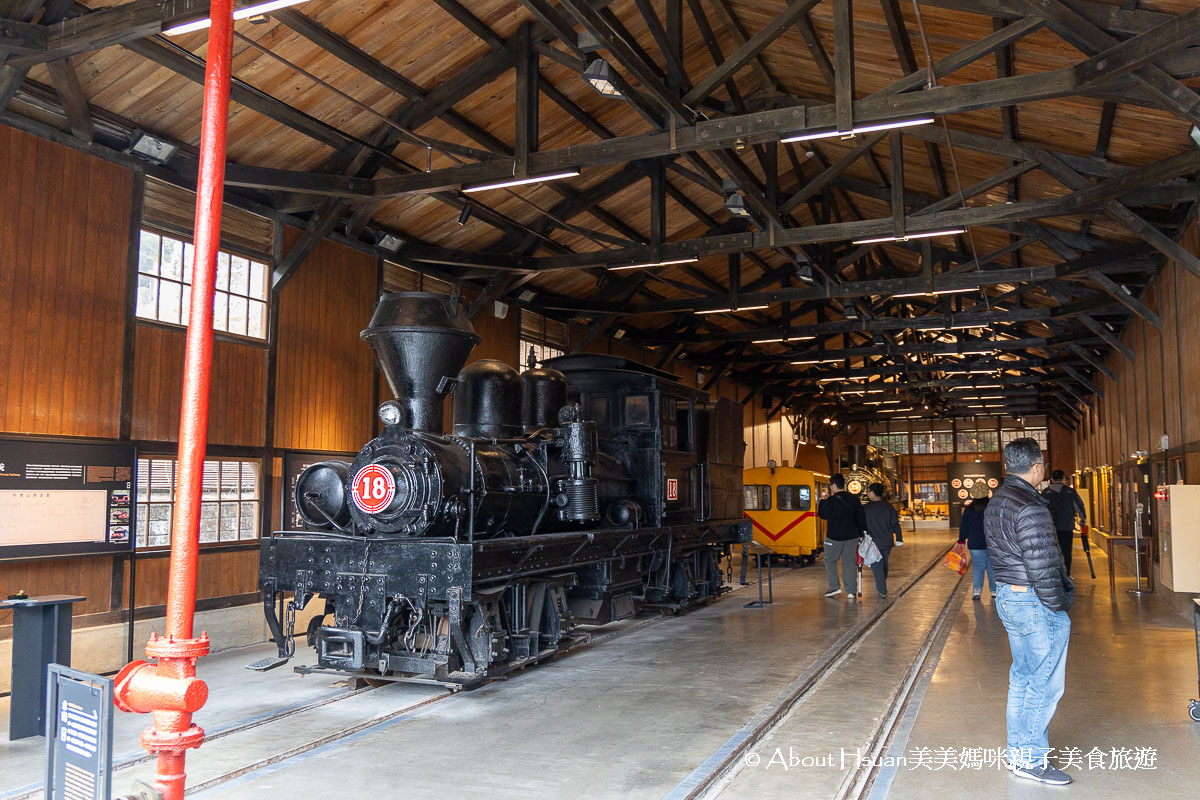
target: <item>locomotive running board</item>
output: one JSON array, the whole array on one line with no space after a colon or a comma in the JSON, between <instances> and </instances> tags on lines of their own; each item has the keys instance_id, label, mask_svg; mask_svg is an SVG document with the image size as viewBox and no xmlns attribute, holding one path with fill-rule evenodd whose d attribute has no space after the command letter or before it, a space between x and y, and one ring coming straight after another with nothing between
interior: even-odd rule
<instances>
[{"instance_id":1,"label":"locomotive running board","mask_svg":"<svg viewBox=\"0 0 1200 800\"><path fill-rule=\"evenodd\" d=\"M284 657L276 656L274 657L267 657L246 665L245 668L252 671L263 672L271 670L290 662L290 657Z\"/></svg>"}]
</instances>

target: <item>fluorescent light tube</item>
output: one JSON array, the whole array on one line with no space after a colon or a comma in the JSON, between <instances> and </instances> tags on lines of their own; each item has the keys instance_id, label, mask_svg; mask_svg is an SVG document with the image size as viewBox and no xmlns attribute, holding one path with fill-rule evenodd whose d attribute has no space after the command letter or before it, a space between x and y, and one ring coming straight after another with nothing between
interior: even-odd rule
<instances>
[{"instance_id":1,"label":"fluorescent light tube","mask_svg":"<svg viewBox=\"0 0 1200 800\"><path fill-rule=\"evenodd\" d=\"M261 3L234 10L233 15L234 20L241 20L270 13L270 12L307 2L305 0L271 0L271 2ZM176 35L201 30L211 26L211 18L205 18L178 25L162 31L163 35Z\"/></svg>"},{"instance_id":2,"label":"fluorescent light tube","mask_svg":"<svg viewBox=\"0 0 1200 800\"><path fill-rule=\"evenodd\" d=\"M572 177L580 175L580 170L569 170L561 172L518 179L463 188L463 193L469 193L516 186Z\"/></svg>"},{"instance_id":3,"label":"fluorescent light tube","mask_svg":"<svg viewBox=\"0 0 1200 800\"><path fill-rule=\"evenodd\" d=\"M680 259L657 262L644 263L611 267L607 268L611 271L629 270L633 269L658 267L696 262L700 259L697 257L689 257Z\"/></svg>"},{"instance_id":4,"label":"fluorescent light tube","mask_svg":"<svg viewBox=\"0 0 1200 800\"><path fill-rule=\"evenodd\" d=\"M757 340L753 340L752 343L756 344L777 343L814 340L816 336L794 336L796 337L767 339Z\"/></svg>"},{"instance_id":5,"label":"fluorescent light tube","mask_svg":"<svg viewBox=\"0 0 1200 800\"><path fill-rule=\"evenodd\" d=\"M797 142L825 138L833 138L851 136L860 134L933 123L935 119L930 117L893 122L873 124L855 127L848 131L829 130L811 133L807 133L781 139L781 143Z\"/></svg>"},{"instance_id":6,"label":"fluorescent light tube","mask_svg":"<svg viewBox=\"0 0 1200 800\"><path fill-rule=\"evenodd\" d=\"M700 314L736 313L745 311L769 309L769 305L756 305L736 308L729 308L705 310L698 310L693 313Z\"/></svg>"},{"instance_id":7,"label":"fluorescent light tube","mask_svg":"<svg viewBox=\"0 0 1200 800\"><path fill-rule=\"evenodd\" d=\"M930 238L949 235L955 235L965 233L965 229L957 228L929 232L908 234L902 237L888 236L856 240L852 240L852 244L857 245L890 242L901 242L913 239Z\"/></svg>"}]
</instances>

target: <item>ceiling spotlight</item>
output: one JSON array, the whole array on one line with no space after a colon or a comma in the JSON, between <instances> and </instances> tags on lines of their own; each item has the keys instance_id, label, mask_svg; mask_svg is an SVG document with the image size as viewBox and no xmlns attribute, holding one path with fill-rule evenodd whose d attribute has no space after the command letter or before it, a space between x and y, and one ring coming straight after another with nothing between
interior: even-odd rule
<instances>
[{"instance_id":1,"label":"ceiling spotlight","mask_svg":"<svg viewBox=\"0 0 1200 800\"><path fill-rule=\"evenodd\" d=\"M795 275L798 280L809 285L816 283L814 272L811 264L805 263L803 264L798 264L795 271Z\"/></svg>"},{"instance_id":2,"label":"ceiling spotlight","mask_svg":"<svg viewBox=\"0 0 1200 800\"><path fill-rule=\"evenodd\" d=\"M137 132L127 152L141 157L153 163L161 165L166 164L176 151L177 146L143 132Z\"/></svg>"},{"instance_id":3,"label":"ceiling spotlight","mask_svg":"<svg viewBox=\"0 0 1200 800\"><path fill-rule=\"evenodd\" d=\"M530 289L526 289L521 292L518 296L518 298L521 302L526 303L530 302L536 296L536 292Z\"/></svg>"},{"instance_id":4,"label":"ceiling spotlight","mask_svg":"<svg viewBox=\"0 0 1200 800\"><path fill-rule=\"evenodd\" d=\"M472 204L468 202L464 204L457 221L460 226L465 226L471 215L472 211Z\"/></svg>"},{"instance_id":5,"label":"ceiling spotlight","mask_svg":"<svg viewBox=\"0 0 1200 800\"><path fill-rule=\"evenodd\" d=\"M612 67L603 59L594 59L586 68L582 74L585 81L600 95L608 97L622 97L623 95L617 83L618 79Z\"/></svg>"},{"instance_id":6,"label":"ceiling spotlight","mask_svg":"<svg viewBox=\"0 0 1200 800\"><path fill-rule=\"evenodd\" d=\"M831 419L827 417L823 419L823 423L825 424L829 424L831 423Z\"/></svg>"},{"instance_id":7,"label":"ceiling spotlight","mask_svg":"<svg viewBox=\"0 0 1200 800\"><path fill-rule=\"evenodd\" d=\"M848 304L843 307L843 314L846 320L854 321L860 317L857 309L853 304Z\"/></svg>"},{"instance_id":8,"label":"ceiling spotlight","mask_svg":"<svg viewBox=\"0 0 1200 800\"><path fill-rule=\"evenodd\" d=\"M395 254L403 244L403 240L393 234L387 233L381 233L376 241L376 245L380 248L388 251Z\"/></svg>"},{"instance_id":9,"label":"ceiling spotlight","mask_svg":"<svg viewBox=\"0 0 1200 800\"><path fill-rule=\"evenodd\" d=\"M750 217L750 211L743 196L736 192L726 196L724 203L724 207L730 214L740 217Z\"/></svg>"}]
</instances>

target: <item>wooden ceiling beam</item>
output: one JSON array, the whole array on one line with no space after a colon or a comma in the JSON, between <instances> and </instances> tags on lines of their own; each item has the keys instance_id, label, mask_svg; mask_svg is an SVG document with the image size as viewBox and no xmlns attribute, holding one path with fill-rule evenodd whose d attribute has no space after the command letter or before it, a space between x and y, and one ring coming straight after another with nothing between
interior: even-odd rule
<instances>
[{"instance_id":1,"label":"wooden ceiling beam","mask_svg":"<svg viewBox=\"0 0 1200 800\"><path fill-rule=\"evenodd\" d=\"M76 70L68 58L46 63L53 84L61 102L73 135L85 142L92 142L94 134L91 112Z\"/></svg>"}]
</instances>

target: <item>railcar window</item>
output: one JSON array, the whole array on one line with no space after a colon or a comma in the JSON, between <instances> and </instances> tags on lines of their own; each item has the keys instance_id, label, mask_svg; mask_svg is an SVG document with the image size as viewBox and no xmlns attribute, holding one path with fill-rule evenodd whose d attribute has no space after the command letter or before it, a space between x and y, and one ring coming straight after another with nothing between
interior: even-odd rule
<instances>
[{"instance_id":1,"label":"railcar window","mask_svg":"<svg viewBox=\"0 0 1200 800\"><path fill-rule=\"evenodd\" d=\"M693 442L692 412L691 402L687 400L680 400L675 403L676 409L677 449L686 452L693 452Z\"/></svg>"},{"instance_id":2,"label":"railcar window","mask_svg":"<svg viewBox=\"0 0 1200 800\"><path fill-rule=\"evenodd\" d=\"M673 450L680 449L677 421L675 410L676 402L672 397L660 396L660 426L662 433L662 449Z\"/></svg>"},{"instance_id":3,"label":"railcar window","mask_svg":"<svg viewBox=\"0 0 1200 800\"><path fill-rule=\"evenodd\" d=\"M631 395L624 398L623 410L624 422L625 426L649 426L651 421L650 398L645 395Z\"/></svg>"},{"instance_id":4,"label":"railcar window","mask_svg":"<svg viewBox=\"0 0 1200 800\"><path fill-rule=\"evenodd\" d=\"M767 485L743 485L744 501L744 510L771 510L771 487Z\"/></svg>"},{"instance_id":5,"label":"railcar window","mask_svg":"<svg viewBox=\"0 0 1200 800\"><path fill-rule=\"evenodd\" d=\"M779 511L805 511L810 510L812 493L811 487L806 485L779 485L776 490L776 506Z\"/></svg>"}]
</instances>

